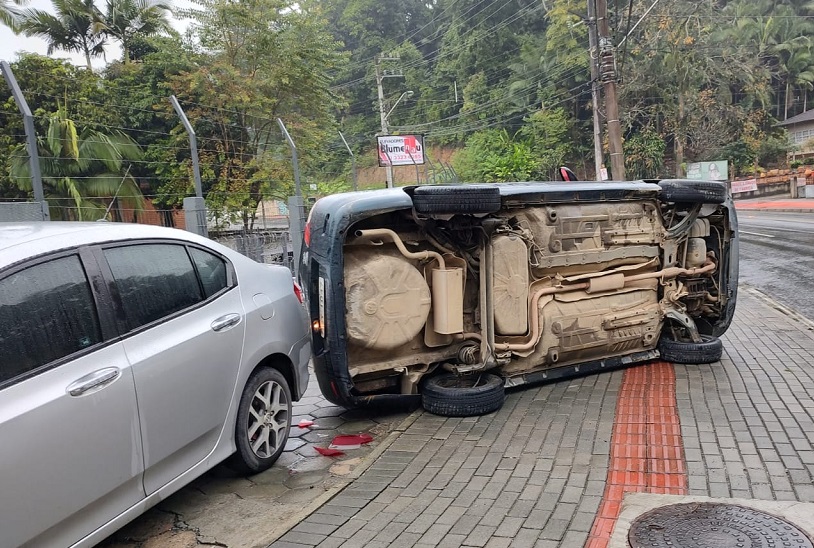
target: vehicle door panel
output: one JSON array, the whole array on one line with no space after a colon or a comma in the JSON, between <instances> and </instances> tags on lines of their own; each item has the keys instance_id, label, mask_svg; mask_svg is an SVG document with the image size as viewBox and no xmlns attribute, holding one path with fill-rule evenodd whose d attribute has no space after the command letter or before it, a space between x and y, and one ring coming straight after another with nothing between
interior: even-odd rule
<instances>
[{"instance_id":1,"label":"vehicle door panel","mask_svg":"<svg viewBox=\"0 0 814 548\"><path fill-rule=\"evenodd\" d=\"M133 376L120 341L103 341L89 286L77 255L70 255L0 277L0 441L0 546L69 546L145 498L142 484L143 460Z\"/></svg>"},{"instance_id":2,"label":"vehicle door panel","mask_svg":"<svg viewBox=\"0 0 814 548\"><path fill-rule=\"evenodd\" d=\"M243 309L239 292L236 287L214 294L207 300L174 311L169 316L135 328L123 341L125 351L133 369L141 422L145 464L144 485L147 495L151 494L201 461L212 451L220 438L234 390L241 357L244 332ZM104 251L119 286L123 286L125 311L128 301L137 301L143 318L152 318L161 314L160 308L153 307L150 300L173 299L188 289L181 284L192 283L183 258L187 256L183 246L166 246L162 249L148 246L127 246L128 262L133 256L144 272L128 289L124 280L128 270L114 249ZM159 295L155 287L172 285L172 294ZM224 324L224 317L238 320Z\"/></svg>"}]
</instances>

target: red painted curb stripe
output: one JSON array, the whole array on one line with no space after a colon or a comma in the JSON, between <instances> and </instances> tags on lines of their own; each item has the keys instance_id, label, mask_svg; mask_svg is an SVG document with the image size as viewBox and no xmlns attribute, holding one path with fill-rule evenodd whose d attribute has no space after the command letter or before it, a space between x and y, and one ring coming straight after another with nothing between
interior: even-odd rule
<instances>
[{"instance_id":1,"label":"red painted curb stripe","mask_svg":"<svg viewBox=\"0 0 814 548\"><path fill-rule=\"evenodd\" d=\"M670 494L687 494L687 478L675 391L675 374L672 364L661 361L625 370L618 398L612 437L608 476L602 502L585 548L606 548L619 514L624 493L635 492Z\"/></svg>"}]
</instances>

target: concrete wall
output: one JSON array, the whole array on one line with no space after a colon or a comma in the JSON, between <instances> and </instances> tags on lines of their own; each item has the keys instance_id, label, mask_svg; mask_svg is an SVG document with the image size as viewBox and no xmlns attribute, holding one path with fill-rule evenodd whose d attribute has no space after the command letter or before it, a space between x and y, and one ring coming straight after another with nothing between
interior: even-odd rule
<instances>
[{"instance_id":1,"label":"concrete wall","mask_svg":"<svg viewBox=\"0 0 814 548\"><path fill-rule=\"evenodd\" d=\"M797 177L805 177L807 185L814 185L814 171L811 170L811 166L804 166L794 170L771 170L754 177L740 177L735 180L742 180L755 179L757 184L757 191L742 192L733 194L734 200L771 196L784 195L789 196L791 184L796 184ZM799 187L801 198L803 194L802 187Z\"/></svg>"}]
</instances>

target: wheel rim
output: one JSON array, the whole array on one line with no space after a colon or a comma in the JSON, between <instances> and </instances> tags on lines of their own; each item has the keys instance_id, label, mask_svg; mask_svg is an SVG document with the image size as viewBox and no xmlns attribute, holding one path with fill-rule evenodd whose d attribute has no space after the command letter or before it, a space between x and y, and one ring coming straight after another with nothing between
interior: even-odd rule
<instances>
[{"instance_id":1,"label":"wheel rim","mask_svg":"<svg viewBox=\"0 0 814 548\"><path fill-rule=\"evenodd\" d=\"M273 381L266 381L254 393L249 410L248 427L248 441L253 453L260 458L269 458L274 454L283 442L288 427L289 417L287 399L281 385Z\"/></svg>"}]
</instances>

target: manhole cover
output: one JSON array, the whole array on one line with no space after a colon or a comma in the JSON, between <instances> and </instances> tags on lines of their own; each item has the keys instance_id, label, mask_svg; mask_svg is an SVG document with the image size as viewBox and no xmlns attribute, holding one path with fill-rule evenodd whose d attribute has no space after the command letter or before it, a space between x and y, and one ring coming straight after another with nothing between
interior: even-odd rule
<instances>
[{"instance_id":1,"label":"manhole cover","mask_svg":"<svg viewBox=\"0 0 814 548\"><path fill-rule=\"evenodd\" d=\"M781 548L785 547L814 548L811 541L804 532L788 522L761 511L741 506L717 503L685 503L661 507L643 514L633 522L628 535L629 544L632 548L657 547L690 548Z\"/></svg>"}]
</instances>

